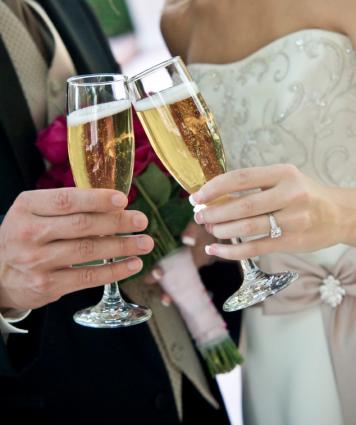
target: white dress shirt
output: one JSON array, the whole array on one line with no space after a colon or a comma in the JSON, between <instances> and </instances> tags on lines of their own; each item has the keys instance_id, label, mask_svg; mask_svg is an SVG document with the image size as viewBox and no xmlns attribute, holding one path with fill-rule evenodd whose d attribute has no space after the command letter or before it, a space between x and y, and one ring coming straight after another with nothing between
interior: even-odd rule
<instances>
[{"instance_id":1,"label":"white dress shirt","mask_svg":"<svg viewBox=\"0 0 356 425\"><path fill-rule=\"evenodd\" d=\"M23 320L30 314L31 310L22 310L8 309L0 311L0 332L6 340L8 334L13 333L28 333L28 331L24 329L18 328L12 324L17 323Z\"/></svg>"}]
</instances>

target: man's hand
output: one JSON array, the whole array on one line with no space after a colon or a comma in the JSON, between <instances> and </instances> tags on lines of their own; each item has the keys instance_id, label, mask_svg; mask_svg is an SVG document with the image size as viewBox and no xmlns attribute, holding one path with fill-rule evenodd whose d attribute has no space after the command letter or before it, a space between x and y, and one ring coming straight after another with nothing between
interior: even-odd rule
<instances>
[{"instance_id":1,"label":"man's hand","mask_svg":"<svg viewBox=\"0 0 356 425\"><path fill-rule=\"evenodd\" d=\"M139 211L123 211L127 204L127 197L119 191L105 189L91 189L65 188L24 192L20 194L8 212L0 228L0 308L30 309L39 307L57 300L63 295L86 288L98 286L117 280L121 280L140 271L143 262L135 256L149 253L153 248L153 240L145 235L117 237L112 235L119 233L128 234L145 230L148 223L146 216ZM130 257L114 264L73 268L71 265L120 256Z\"/></svg>"}]
</instances>

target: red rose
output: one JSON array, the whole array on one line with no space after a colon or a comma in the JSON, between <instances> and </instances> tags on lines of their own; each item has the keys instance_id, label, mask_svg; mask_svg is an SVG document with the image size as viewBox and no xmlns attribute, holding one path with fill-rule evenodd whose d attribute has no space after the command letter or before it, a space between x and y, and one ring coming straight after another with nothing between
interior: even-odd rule
<instances>
[{"instance_id":1,"label":"red rose","mask_svg":"<svg viewBox=\"0 0 356 425\"><path fill-rule=\"evenodd\" d=\"M54 165L41 176L37 183L37 187L41 189L45 189L65 187L71 187L75 186L75 184L72 173L70 168L69 164L62 164Z\"/></svg>"},{"instance_id":2,"label":"red rose","mask_svg":"<svg viewBox=\"0 0 356 425\"><path fill-rule=\"evenodd\" d=\"M50 165L49 167L40 178L37 183L37 188L44 189L66 187L71 187L75 185L69 163L67 143L67 129L65 116L59 116L46 128L40 131L37 138L36 145L44 157Z\"/></svg>"},{"instance_id":3,"label":"red rose","mask_svg":"<svg viewBox=\"0 0 356 425\"><path fill-rule=\"evenodd\" d=\"M170 175L169 174L166 169L157 156L151 146L148 138L143 128L135 111L133 109L133 125L135 137L135 158L134 171L133 173L134 177L141 175L146 169L151 162L155 163L166 175ZM128 197L129 205L137 198L138 190L133 183Z\"/></svg>"},{"instance_id":4,"label":"red rose","mask_svg":"<svg viewBox=\"0 0 356 425\"><path fill-rule=\"evenodd\" d=\"M166 175L170 175L154 151L151 146L148 138L139 120L135 111L133 111L133 124L135 136L135 155L134 176L140 175L147 167L151 162L155 163Z\"/></svg>"},{"instance_id":5,"label":"red rose","mask_svg":"<svg viewBox=\"0 0 356 425\"><path fill-rule=\"evenodd\" d=\"M68 161L67 138L67 133L66 118L63 116L58 116L53 122L53 123L46 128L40 131L37 139L36 144L45 159L49 161L52 164L62 164Z\"/></svg>"},{"instance_id":6,"label":"red rose","mask_svg":"<svg viewBox=\"0 0 356 425\"><path fill-rule=\"evenodd\" d=\"M129 192L128 197L128 204L131 204L136 199L138 192L138 190L134 184L132 184L132 185Z\"/></svg>"},{"instance_id":7,"label":"red rose","mask_svg":"<svg viewBox=\"0 0 356 425\"><path fill-rule=\"evenodd\" d=\"M45 159L50 163L50 168L38 179L37 188L49 188L68 187L75 186L69 163L67 143L67 133L66 118L63 116L59 116L46 128L40 131L36 144ZM135 153L134 176L140 175L147 167L151 162L155 163L167 176L169 174L155 153L151 146L143 128L134 110L133 113L133 124L135 136ZM137 188L133 185L129 195L129 203L133 202L137 195Z\"/></svg>"}]
</instances>

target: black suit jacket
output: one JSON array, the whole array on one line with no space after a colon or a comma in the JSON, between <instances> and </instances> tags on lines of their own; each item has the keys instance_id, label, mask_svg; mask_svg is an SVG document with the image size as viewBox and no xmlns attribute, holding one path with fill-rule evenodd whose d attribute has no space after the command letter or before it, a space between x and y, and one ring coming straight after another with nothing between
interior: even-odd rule
<instances>
[{"instance_id":1,"label":"black suit jacket","mask_svg":"<svg viewBox=\"0 0 356 425\"><path fill-rule=\"evenodd\" d=\"M169 380L161 358L147 325L115 330L97 330L81 327L73 323L72 316L76 310L98 302L103 289L99 288L69 295L46 307L35 310L21 325L30 331L27 335L11 334L6 347L0 337L0 414L2 418L9 414L13 420L27 412L30 417L43 418L44 422L53 424L71 418L85 418L86 423L98 423L98 419L117 417L118 424L123 418L133 424L175 425L179 423ZM43 169L42 160L33 145L36 136L23 95L0 37L0 152L0 215L5 213L20 191L31 189ZM118 71L118 66L112 56L106 41L92 14L83 0L40 0L65 42L79 73L108 72ZM192 414L198 414L203 422L221 424L228 423L224 410L214 411L185 379L183 385L184 424L193 423ZM236 269L225 263L203 271L207 285L214 289L219 286L217 300L219 305L236 287ZM238 332L238 323L234 315L224 317L232 322L231 328ZM211 381L213 393L220 399L215 383ZM16 115L8 111L16 105Z\"/></svg>"}]
</instances>

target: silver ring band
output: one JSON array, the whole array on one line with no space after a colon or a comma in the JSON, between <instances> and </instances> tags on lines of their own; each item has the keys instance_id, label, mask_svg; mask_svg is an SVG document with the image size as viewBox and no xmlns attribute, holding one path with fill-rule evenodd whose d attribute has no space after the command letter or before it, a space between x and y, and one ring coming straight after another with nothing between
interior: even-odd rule
<instances>
[{"instance_id":1,"label":"silver ring band","mask_svg":"<svg viewBox=\"0 0 356 425\"><path fill-rule=\"evenodd\" d=\"M282 227L279 227L277 222L273 214L269 212L268 217L270 225L270 237L273 239L279 238L282 236L283 232L281 228Z\"/></svg>"}]
</instances>

